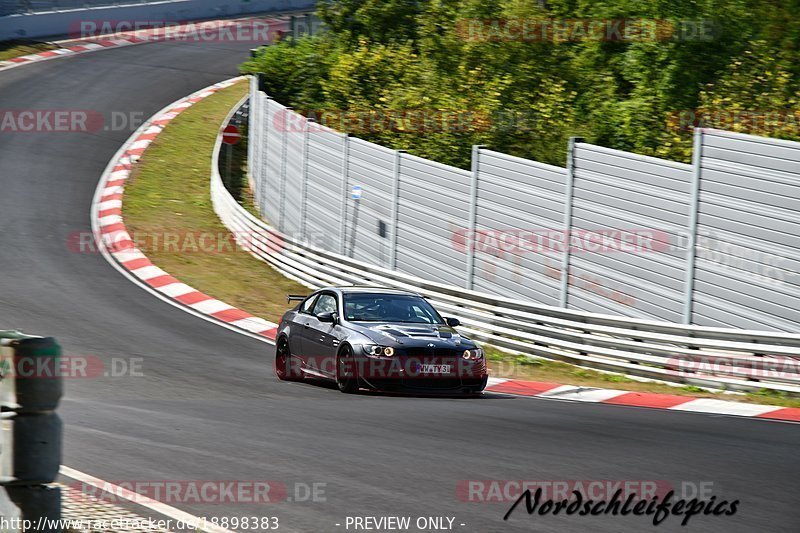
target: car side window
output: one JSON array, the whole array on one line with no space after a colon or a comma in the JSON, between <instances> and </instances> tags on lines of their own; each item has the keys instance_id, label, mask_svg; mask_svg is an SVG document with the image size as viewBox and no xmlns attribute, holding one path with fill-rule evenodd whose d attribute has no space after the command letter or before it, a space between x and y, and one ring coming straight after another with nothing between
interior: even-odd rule
<instances>
[{"instance_id":1,"label":"car side window","mask_svg":"<svg viewBox=\"0 0 800 533\"><path fill-rule=\"evenodd\" d=\"M314 304L318 299L318 295L314 295L305 300L301 306L300 312L306 314L311 314Z\"/></svg>"},{"instance_id":2,"label":"car side window","mask_svg":"<svg viewBox=\"0 0 800 533\"><path fill-rule=\"evenodd\" d=\"M323 313L327 313L336 312L336 299L333 295L329 294L321 294L313 308L313 315L318 316Z\"/></svg>"}]
</instances>

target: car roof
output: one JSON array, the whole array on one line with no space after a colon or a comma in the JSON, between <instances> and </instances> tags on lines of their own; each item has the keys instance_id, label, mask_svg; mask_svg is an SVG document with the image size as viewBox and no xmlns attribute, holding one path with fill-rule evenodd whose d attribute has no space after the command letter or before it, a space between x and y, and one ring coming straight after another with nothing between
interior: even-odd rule
<instances>
[{"instance_id":1,"label":"car roof","mask_svg":"<svg viewBox=\"0 0 800 533\"><path fill-rule=\"evenodd\" d=\"M419 294L411 291L378 287L356 286L348 286L346 287L330 287L320 290L329 290L339 292L343 294L377 294L400 295L420 296Z\"/></svg>"}]
</instances>

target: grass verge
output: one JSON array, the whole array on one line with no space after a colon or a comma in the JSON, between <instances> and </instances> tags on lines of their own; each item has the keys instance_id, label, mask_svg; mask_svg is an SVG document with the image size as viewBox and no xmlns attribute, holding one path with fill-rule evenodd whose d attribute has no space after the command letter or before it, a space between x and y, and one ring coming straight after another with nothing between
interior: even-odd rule
<instances>
[{"instance_id":1,"label":"grass verge","mask_svg":"<svg viewBox=\"0 0 800 533\"><path fill-rule=\"evenodd\" d=\"M209 195L209 168L217 131L228 112L248 90L245 82L220 91L185 111L170 124L145 153L126 187L123 210L128 231L137 236L193 235L208 234L216 236L227 235L227 231L214 213ZM284 277L267 265L240 249L223 253L205 253L198 251L154 247L144 250L153 263L194 288L255 315L275 322L288 307L284 297L290 293L307 293L308 289ZM563 384L722 399L800 408L800 400L768 392L743 395L727 395L709 392L696 387L675 387L658 383L642 382L618 375L583 369L565 363L534 359L486 347L492 376L552 382ZM245 187L243 202L252 212L252 200Z\"/></svg>"},{"instance_id":2,"label":"grass verge","mask_svg":"<svg viewBox=\"0 0 800 533\"><path fill-rule=\"evenodd\" d=\"M143 242L152 244L143 250L152 262L199 291L268 320L277 321L287 308L286 295L307 293L308 289L284 277L240 248L216 253L203 252L194 248L188 236L210 235L217 242L225 242L229 233L214 212L209 194L209 177L211 156L219 127L229 111L247 91L247 83L239 83L194 105L172 121L144 154L126 186L123 207L123 213L128 231ZM168 246L162 241L167 235L179 237L178 246ZM161 246L155 245L155 237L160 237Z\"/></svg>"},{"instance_id":3,"label":"grass verge","mask_svg":"<svg viewBox=\"0 0 800 533\"><path fill-rule=\"evenodd\" d=\"M0 61L8 60L13 58L45 51L56 49L58 46L48 43L13 41L0 43Z\"/></svg>"}]
</instances>

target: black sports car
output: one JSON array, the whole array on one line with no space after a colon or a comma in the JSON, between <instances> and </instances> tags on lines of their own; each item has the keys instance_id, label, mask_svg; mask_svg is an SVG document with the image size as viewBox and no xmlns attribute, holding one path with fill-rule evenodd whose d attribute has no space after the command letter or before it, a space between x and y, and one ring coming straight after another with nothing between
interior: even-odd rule
<instances>
[{"instance_id":1,"label":"black sports car","mask_svg":"<svg viewBox=\"0 0 800 533\"><path fill-rule=\"evenodd\" d=\"M283 316L277 333L275 370L279 379L295 381L311 376L334 380L342 392L353 393L362 388L425 392L476 394L484 390L488 377L483 350L474 342L462 336L454 328L459 325L458 319L442 317L424 297L413 293L396 290L356 287L331 287L319 290L308 296L290 296L289 300L300 300L299 304Z\"/></svg>"}]
</instances>

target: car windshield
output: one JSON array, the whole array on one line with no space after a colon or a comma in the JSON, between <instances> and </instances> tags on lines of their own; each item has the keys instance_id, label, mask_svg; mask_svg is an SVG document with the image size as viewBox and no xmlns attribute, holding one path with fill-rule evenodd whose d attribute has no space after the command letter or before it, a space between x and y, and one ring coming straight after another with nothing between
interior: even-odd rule
<instances>
[{"instance_id":1,"label":"car windshield","mask_svg":"<svg viewBox=\"0 0 800 533\"><path fill-rule=\"evenodd\" d=\"M395 294L346 294L344 298L345 316L347 321L360 322L383 322L406 323L444 324L444 320L439 314L425 299L418 296Z\"/></svg>"}]
</instances>

